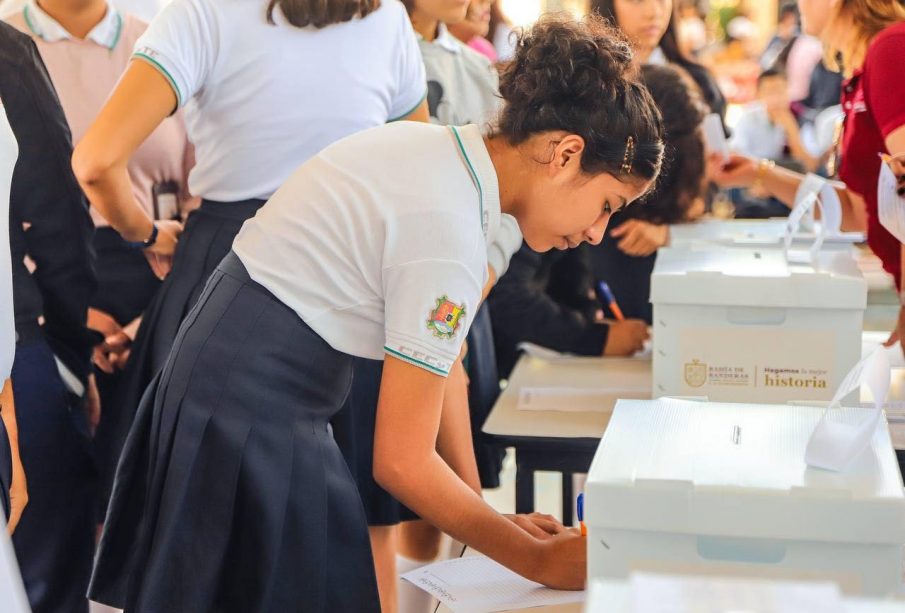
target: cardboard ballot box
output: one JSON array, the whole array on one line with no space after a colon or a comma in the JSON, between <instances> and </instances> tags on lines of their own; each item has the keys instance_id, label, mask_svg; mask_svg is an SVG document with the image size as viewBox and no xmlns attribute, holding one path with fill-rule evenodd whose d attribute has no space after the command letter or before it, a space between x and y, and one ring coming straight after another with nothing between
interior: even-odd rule
<instances>
[{"instance_id":1,"label":"cardboard ballot box","mask_svg":"<svg viewBox=\"0 0 905 613\"><path fill-rule=\"evenodd\" d=\"M792 400L829 400L842 379L860 358L862 321L867 299L867 286L851 256L840 252L819 254L814 264L790 264L779 250L710 248L704 249L664 249L659 252L651 283L651 301L653 305L653 372L654 396L704 396L711 400L782 403Z\"/></svg>"},{"instance_id":2,"label":"cardboard ballot box","mask_svg":"<svg viewBox=\"0 0 905 613\"><path fill-rule=\"evenodd\" d=\"M726 247L757 248L782 248L788 225L786 219L748 220L723 220L714 219L670 226L669 247L685 248L715 245ZM851 251L854 244L864 242L865 238L863 233L851 232L825 236L822 245L822 250ZM817 237L815 231L799 231L794 234L792 241L792 250L807 250Z\"/></svg>"},{"instance_id":3,"label":"cardboard ballot box","mask_svg":"<svg viewBox=\"0 0 905 613\"><path fill-rule=\"evenodd\" d=\"M816 407L697 402L663 398L658 400L620 400L594 458L586 483L585 522L588 527L588 578L625 578L634 570L686 574L710 574L792 580L831 580L848 594L884 597L897 591L902 583L905 536L905 494L885 420L874 434L870 447L841 473L807 467L804 458L807 443L824 410ZM833 419L855 421L863 409L837 409Z\"/></svg>"}]
</instances>

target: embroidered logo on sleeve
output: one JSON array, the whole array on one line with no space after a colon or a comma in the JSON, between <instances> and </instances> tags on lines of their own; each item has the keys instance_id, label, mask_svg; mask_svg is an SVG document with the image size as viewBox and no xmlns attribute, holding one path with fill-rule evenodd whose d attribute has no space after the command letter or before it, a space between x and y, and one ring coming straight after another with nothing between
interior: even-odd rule
<instances>
[{"instance_id":1,"label":"embroidered logo on sleeve","mask_svg":"<svg viewBox=\"0 0 905 613\"><path fill-rule=\"evenodd\" d=\"M464 306L457 305L451 301L445 295L437 299L437 305L435 309L431 311L427 323L428 329L430 329L436 337L446 339L452 339L458 331L466 314Z\"/></svg>"}]
</instances>

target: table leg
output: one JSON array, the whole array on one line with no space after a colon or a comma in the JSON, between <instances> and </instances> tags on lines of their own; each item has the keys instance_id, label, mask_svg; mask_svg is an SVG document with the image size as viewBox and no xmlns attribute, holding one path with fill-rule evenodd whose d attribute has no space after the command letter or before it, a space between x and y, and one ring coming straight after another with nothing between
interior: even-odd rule
<instances>
[{"instance_id":1,"label":"table leg","mask_svg":"<svg viewBox=\"0 0 905 613\"><path fill-rule=\"evenodd\" d=\"M533 513L534 509L534 469L527 462L523 463L520 456L518 449L516 449L516 506L515 510L517 514Z\"/></svg>"},{"instance_id":2,"label":"table leg","mask_svg":"<svg viewBox=\"0 0 905 613\"><path fill-rule=\"evenodd\" d=\"M573 473L561 473L562 479L562 510L563 524L569 526L573 526L574 507L575 499L573 489Z\"/></svg>"}]
</instances>

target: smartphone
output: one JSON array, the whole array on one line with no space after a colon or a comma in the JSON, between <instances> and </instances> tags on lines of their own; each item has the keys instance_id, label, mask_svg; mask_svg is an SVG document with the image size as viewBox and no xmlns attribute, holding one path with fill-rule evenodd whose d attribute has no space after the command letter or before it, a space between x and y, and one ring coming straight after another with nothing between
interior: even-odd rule
<instances>
[{"instance_id":1,"label":"smartphone","mask_svg":"<svg viewBox=\"0 0 905 613\"><path fill-rule=\"evenodd\" d=\"M174 181L166 181L153 184L152 190L152 199L154 220L175 220L180 218L179 201L179 185Z\"/></svg>"}]
</instances>

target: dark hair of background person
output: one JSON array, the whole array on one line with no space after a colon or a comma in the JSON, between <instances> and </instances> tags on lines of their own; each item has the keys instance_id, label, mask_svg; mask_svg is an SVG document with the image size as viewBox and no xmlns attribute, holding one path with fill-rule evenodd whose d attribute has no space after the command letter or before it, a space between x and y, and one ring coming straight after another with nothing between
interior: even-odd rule
<instances>
[{"instance_id":1,"label":"dark hair of background person","mask_svg":"<svg viewBox=\"0 0 905 613\"><path fill-rule=\"evenodd\" d=\"M548 14L519 36L513 60L502 67L499 91L505 103L494 133L516 146L538 133L561 130L581 136L586 144L581 160L582 171L592 175L608 173L621 180L643 179L647 181L656 177L661 167L663 152L661 115L647 90L639 81L631 46L622 34L599 17L590 16L579 22L564 14ZM630 136L635 146L629 175L623 169Z\"/></svg>"},{"instance_id":2,"label":"dark hair of background person","mask_svg":"<svg viewBox=\"0 0 905 613\"><path fill-rule=\"evenodd\" d=\"M268 23L275 24L273 16L274 10L278 8L289 23L294 26L301 28L311 26L322 28L335 24L351 21L352 19L365 17L379 8L382 0L270 0L268 5L266 14Z\"/></svg>"},{"instance_id":3,"label":"dark hair of background person","mask_svg":"<svg viewBox=\"0 0 905 613\"><path fill-rule=\"evenodd\" d=\"M692 77L699 87L707 104L712 111L725 118L727 104L725 98L707 68L690 58L682 52L679 46L676 30L676 19L674 10L659 46L668 61L681 67ZM591 13L596 13L618 27L615 11L615 0L590 0L590 7Z\"/></svg>"},{"instance_id":4,"label":"dark hair of background person","mask_svg":"<svg viewBox=\"0 0 905 613\"><path fill-rule=\"evenodd\" d=\"M685 71L678 67L667 65L647 65L642 68L642 77L654 100L659 106L663 117L665 150L664 166L654 191L642 200L615 214L620 217L640 219L657 224L675 224L686 220L688 210L696 198L703 195L706 159L704 140L700 125L709 110L703 100L697 85Z\"/></svg>"}]
</instances>

